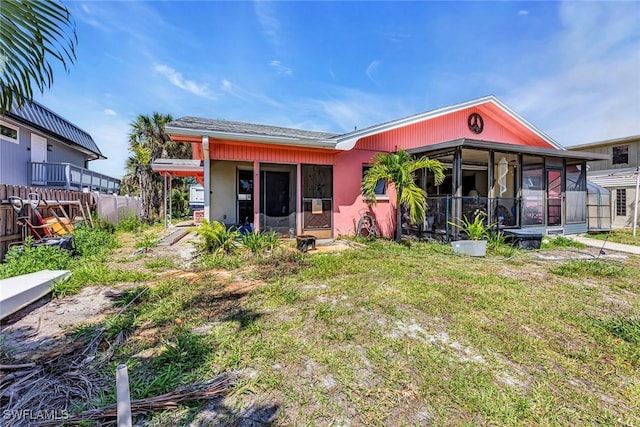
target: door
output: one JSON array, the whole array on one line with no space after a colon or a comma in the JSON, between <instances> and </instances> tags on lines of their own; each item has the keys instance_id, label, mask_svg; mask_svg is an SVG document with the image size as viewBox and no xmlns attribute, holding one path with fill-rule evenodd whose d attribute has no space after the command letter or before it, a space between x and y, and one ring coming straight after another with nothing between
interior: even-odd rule
<instances>
[{"instance_id":1,"label":"door","mask_svg":"<svg viewBox=\"0 0 640 427\"><path fill-rule=\"evenodd\" d=\"M47 162L47 139L36 134L32 133L31 136L31 162L34 163L31 167L31 180L33 184L46 185L47 177L46 170L46 166L42 164Z\"/></svg>"},{"instance_id":2,"label":"door","mask_svg":"<svg viewBox=\"0 0 640 427\"><path fill-rule=\"evenodd\" d=\"M261 211L264 215L264 221L261 228L267 230L272 229L284 235L290 234L291 222L295 218L290 218L290 172L280 171L262 171L260 183L261 195Z\"/></svg>"},{"instance_id":3,"label":"door","mask_svg":"<svg viewBox=\"0 0 640 427\"><path fill-rule=\"evenodd\" d=\"M547 173L547 226L553 227L554 226L562 226L562 169L548 168Z\"/></svg>"},{"instance_id":4,"label":"door","mask_svg":"<svg viewBox=\"0 0 640 427\"><path fill-rule=\"evenodd\" d=\"M253 170L238 170L237 177L238 175L238 223L242 225L248 225L254 223L253 184Z\"/></svg>"}]
</instances>

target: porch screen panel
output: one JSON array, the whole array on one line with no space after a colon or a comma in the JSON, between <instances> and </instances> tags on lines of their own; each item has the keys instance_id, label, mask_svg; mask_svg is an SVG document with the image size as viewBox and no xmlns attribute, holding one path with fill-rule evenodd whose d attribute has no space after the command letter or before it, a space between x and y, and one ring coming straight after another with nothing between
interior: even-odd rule
<instances>
[{"instance_id":1,"label":"porch screen panel","mask_svg":"<svg viewBox=\"0 0 640 427\"><path fill-rule=\"evenodd\" d=\"M333 182L333 175L332 166L322 165L301 165L302 180L303 214L303 230L323 230L332 228L332 218L333 202L332 198Z\"/></svg>"},{"instance_id":2,"label":"porch screen panel","mask_svg":"<svg viewBox=\"0 0 640 427\"><path fill-rule=\"evenodd\" d=\"M587 198L586 179L586 165L584 162L580 165L568 165L566 173L566 224L577 223L586 223Z\"/></svg>"},{"instance_id":3,"label":"porch screen panel","mask_svg":"<svg viewBox=\"0 0 640 427\"><path fill-rule=\"evenodd\" d=\"M533 225L544 225L545 187L544 166L542 157L530 156L524 156L523 161L522 204L522 226Z\"/></svg>"}]
</instances>

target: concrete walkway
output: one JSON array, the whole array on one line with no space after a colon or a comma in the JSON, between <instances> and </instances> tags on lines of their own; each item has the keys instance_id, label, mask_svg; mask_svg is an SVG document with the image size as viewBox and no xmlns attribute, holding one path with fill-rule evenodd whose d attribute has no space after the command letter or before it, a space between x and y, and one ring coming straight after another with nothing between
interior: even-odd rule
<instances>
[{"instance_id":1,"label":"concrete walkway","mask_svg":"<svg viewBox=\"0 0 640 427\"><path fill-rule=\"evenodd\" d=\"M625 244L615 243L608 240L607 241L596 239L590 238L580 235L572 235L570 236L565 236L588 246L593 247L602 248L606 252L607 250L611 250L624 253L640 255L640 246L631 245Z\"/></svg>"}]
</instances>

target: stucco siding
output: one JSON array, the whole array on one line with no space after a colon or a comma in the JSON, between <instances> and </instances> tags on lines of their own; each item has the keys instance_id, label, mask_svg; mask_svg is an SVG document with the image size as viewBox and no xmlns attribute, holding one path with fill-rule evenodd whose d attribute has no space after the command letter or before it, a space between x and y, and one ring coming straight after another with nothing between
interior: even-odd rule
<instances>
[{"instance_id":1,"label":"stucco siding","mask_svg":"<svg viewBox=\"0 0 640 427\"><path fill-rule=\"evenodd\" d=\"M211 163L211 220L227 224L237 224L237 216L236 175L238 167L242 167L251 169L253 165L248 163L227 161L213 160Z\"/></svg>"},{"instance_id":2,"label":"stucco siding","mask_svg":"<svg viewBox=\"0 0 640 427\"><path fill-rule=\"evenodd\" d=\"M395 223L395 194L391 188L387 187L386 197L382 196L377 198L377 203L368 205L363 199L361 192L362 172L363 165L370 164L375 152L364 150L354 149L350 151L340 153L334 157L334 236L355 234L357 222L364 211L367 210L371 212L378 223L379 229L388 237L392 237Z\"/></svg>"}]
</instances>

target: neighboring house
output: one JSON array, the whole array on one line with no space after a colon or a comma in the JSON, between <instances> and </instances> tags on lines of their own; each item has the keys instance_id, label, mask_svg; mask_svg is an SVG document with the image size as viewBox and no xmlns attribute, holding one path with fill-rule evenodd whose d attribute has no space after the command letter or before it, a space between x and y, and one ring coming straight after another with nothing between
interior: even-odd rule
<instances>
[{"instance_id":1,"label":"neighboring house","mask_svg":"<svg viewBox=\"0 0 640 427\"><path fill-rule=\"evenodd\" d=\"M27 103L21 108L13 108L0 118L0 184L54 188L82 191L97 191L115 193L119 190L120 180L89 170L88 165L90 160L105 159L100 150L89 134L45 107L35 102Z\"/></svg>"},{"instance_id":2,"label":"neighboring house","mask_svg":"<svg viewBox=\"0 0 640 427\"><path fill-rule=\"evenodd\" d=\"M595 142L571 147L572 150L593 152L608 155L609 159L589 161L587 179L611 191L611 215L613 228L632 227L635 205L638 200L636 193L636 186L640 164L640 135Z\"/></svg>"},{"instance_id":3,"label":"neighboring house","mask_svg":"<svg viewBox=\"0 0 640 427\"><path fill-rule=\"evenodd\" d=\"M524 228L541 233L578 233L587 231L586 186L586 161L608 158L604 155L566 150L493 96L488 96L343 134L301 130L255 124L189 117L179 119L167 124L167 131L175 141L192 144L194 159L208 159L196 174L202 176L205 188L205 218L231 224L251 222L256 230L272 229L286 235L308 234L323 238L354 234L357 222L365 211L372 212L385 236L392 236L395 224L393 187L381 183L375 205L364 199L360 189L363 175L377 152L392 152L402 148L415 155L438 159L446 165L446 179L442 185L434 186L432 173L422 173L418 178L420 185L427 191L430 210L424 226L430 231L457 232L449 228L448 221L473 215L480 209L503 227L517 229Z\"/></svg>"}]
</instances>

